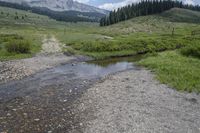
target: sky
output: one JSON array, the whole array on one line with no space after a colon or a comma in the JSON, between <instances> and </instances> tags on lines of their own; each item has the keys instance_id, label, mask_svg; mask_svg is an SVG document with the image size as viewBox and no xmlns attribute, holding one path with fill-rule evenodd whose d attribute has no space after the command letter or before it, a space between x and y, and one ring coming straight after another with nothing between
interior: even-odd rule
<instances>
[{"instance_id":1,"label":"sky","mask_svg":"<svg viewBox=\"0 0 200 133\"><path fill-rule=\"evenodd\" d=\"M75 1L79 1L79 2L87 4L101 8L109 10L113 10L126 5L129 4L140 1L141 0L77 0ZM182 1L186 4L199 4L200 6L200 0L179 0Z\"/></svg>"}]
</instances>

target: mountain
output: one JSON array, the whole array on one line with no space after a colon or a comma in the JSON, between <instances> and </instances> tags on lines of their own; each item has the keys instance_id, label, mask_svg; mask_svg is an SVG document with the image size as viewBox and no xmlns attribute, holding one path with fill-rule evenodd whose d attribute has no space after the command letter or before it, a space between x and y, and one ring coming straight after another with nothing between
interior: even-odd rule
<instances>
[{"instance_id":1,"label":"mountain","mask_svg":"<svg viewBox=\"0 0 200 133\"><path fill-rule=\"evenodd\" d=\"M72 0L0 0L0 6L23 10L39 14L48 16L53 19L55 19L59 21L74 22L82 21L87 22L97 22L109 12L105 10L104 10L94 7L76 2Z\"/></svg>"},{"instance_id":2,"label":"mountain","mask_svg":"<svg viewBox=\"0 0 200 133\"><path fill-rule=\"evenodd\" d=\"M31 7L38 7L47 8L54 11L59 11L61 12L66 11L70 11L87 12L92 12L96 13L107 14L108 12L108 11L94 7L89 5L83 4L73 0L0 0L1 1L12 3L23 4L23 5L27 5Z\"/></svg>"}]
</instances>

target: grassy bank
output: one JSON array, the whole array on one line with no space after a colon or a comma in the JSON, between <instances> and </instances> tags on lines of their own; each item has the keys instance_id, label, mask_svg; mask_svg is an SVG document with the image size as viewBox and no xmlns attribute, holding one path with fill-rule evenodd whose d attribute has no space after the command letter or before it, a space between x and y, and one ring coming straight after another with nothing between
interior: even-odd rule
<instances>
[{"instance_id":1,"label":"grassy bank","mask_svg":"<svg viewBox=\"0 0 200 133\"><path fill-rule=\"evenodd\" d=\"M151 69L152 70L155 72L156 76L157 79L163 83L167 84L172 87L177 89L178 90L182 91L195 92L200 92L200 60L197 58L185 56L180 53L180 51L171 51L167 52L160 53L156 56L152 57L149 57L139 62L139 64Z\"/></svg>"}]
</instances>

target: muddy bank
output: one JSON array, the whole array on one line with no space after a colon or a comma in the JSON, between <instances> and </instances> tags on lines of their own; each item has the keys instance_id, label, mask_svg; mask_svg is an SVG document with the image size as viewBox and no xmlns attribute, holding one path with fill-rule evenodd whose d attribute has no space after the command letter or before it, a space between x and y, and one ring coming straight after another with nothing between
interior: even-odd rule
<instances>
[{"instance_id":1,"label":"muddy bank","mask_svg":"<svg viewBox=\"0 0 200 133\"><path fill-rule=\"evenodd\" d=\"M144 133L150 132L155 133L155 132L160 133L170 133L174 132L179 133L199 133L200 131L199 124L200 126L200 99L199 95L178 92L170 88L165 85L161 84L155 80L151 72L142 69L140 70L131 70L110 76L103 82L95 85L89 89L87 91L79 101L74 106L76 114L75 118L81 122L82 128L82 132L87 133L132 133L134 132L139 133L143 132ZM73 133L77 133L76 128L70 132Z\"/></svg>"}]
</instances>

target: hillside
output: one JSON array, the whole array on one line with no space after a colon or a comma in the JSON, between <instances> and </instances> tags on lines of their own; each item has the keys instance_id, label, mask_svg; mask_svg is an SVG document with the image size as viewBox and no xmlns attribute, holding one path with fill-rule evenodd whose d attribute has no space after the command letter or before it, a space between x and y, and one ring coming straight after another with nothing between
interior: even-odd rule
<instances>
[{"instance_id":1,"label":"hillside","mask_svg":"<svg viewBox=\"0 0 200 133\"><path fill-rule=\"evenodd\" d=\"M48 22L48 23L51 22L56 22L55 20L51 19L50 19L46 16L41 15L33 13L26 11L10 8L4 7L0 7L0 24L3 26L8 25L12 25L16 24L21 25L37 25L44 24Z\"/></svg>"},{"instance_id":2,"label":"hillside","mask_svg":"<svg viewBox=\"0 0 200 133\"><path fill-rule=\"evenodd\" d=\"M103 17L106 15L104 14L108 11L105 11L105 13L101 13L103 12L93 10L89 11L90 7L82 7L87 9L89 10L86 10L82 9L81 11L74 9L59 10L54 10L49 7L47 2L46 6L32 6L28 4L6 1L0 1L0 6L8 7L12 8L17 9L28 11L39 14L48 16L49 17L60 21L73 22L83 21L87 22L91 22L98 21Z\"/></svg>"},{"instance_id":3,"label":"hillside","mask_svg":"<svg viewBox=\"0 0 200 133\"><path fill-rule=\"evenodd\" d=\"M100 20L100 26L106 26L121 22L121 21L125 21L136 17L143 16L159 14L169 10L173 8L189 9L195 11L200 11L200 6L198 5L191 5L185 4L181 1L167 0L147 0L145 1L139 1L141 2L131 4L118 9L118 10L111 11L109 15L104 17Z\"/></svg>"},{"instance_id":4,"label":"hillside","mask_svg":"<svg viewBox=\"0 0 200 133\"><path fill-rule=\"evenodd\" d=\"M186 9L174 8L161 14L162 17L164 17L173 22L180 22L195 23L200 23L200 12L198 11L194 11Z\"/></svg>"},{"instance_id":5,"label":"hillside","mask_svg":"<svg viewBox=\"0 0 200 133\"><path fill-rule=\"evenodd\" d=\"M62 27L63 23L59 22L59 25L56 20L50 19L46 16L40 15L25 11L9 8L4 7L0 7L0 60L3 60L30 57L36 53L40 51L43 37L46 33L47 26L50 29L55 27L59 28L59 26ZM30 52L22 54L18 53L10 53L6 50L6 46L10 43L16 41L29 42L30 46Z\"/></svg>"},{"instance_id":6,"label":"hillside","mask_svg":"<svg viewBox=\"0 0 200 133\"><path fill-rule=\"evenodd\" d=\"M183 28L184 27L186 28L189 22L191 25L200 23L200 12L196 11L192 11L187 9L175 8L173 8L160 14L153 15L143 16L138 17L115 24L109 26L103 27L105 33L109 35L116 34L127 34L141 32L151 33L154 32L163 32L163 31L167 32L171 32L170 27L172 30L172 27L179 27Z\"/></svg>"},{"instance_id":7,"label":"hillside","mask_svg":"<svg viewBox=\"0 0 200 133\"><path fill-rule=\"evenodd\" d=\"M14 0L0 0L1 1L7 2L10 3L15 3L25 5L27 5L31 7L42 7L47 8L54 11L71 11L88 12L92 12L104 14L108 13L108 11L95 7L80 3L76 1L72 0L55 0L57 1L53 0L16 0L18 1Z\"/></svg>"}]
</instances>

